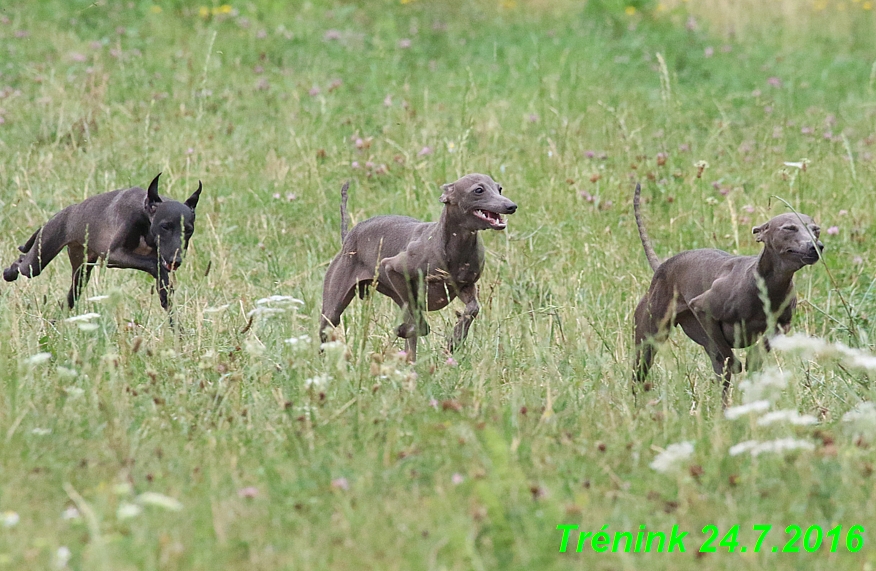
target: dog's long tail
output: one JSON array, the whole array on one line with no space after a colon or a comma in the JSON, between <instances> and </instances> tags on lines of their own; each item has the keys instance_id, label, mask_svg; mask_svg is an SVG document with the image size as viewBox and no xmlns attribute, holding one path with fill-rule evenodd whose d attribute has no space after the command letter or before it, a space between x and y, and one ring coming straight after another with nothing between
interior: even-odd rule
<instances>
[{"instance_id":1,"label":"dog's long tail","mask_svg":"<svg viewBox=\"0 0 876 571\"><path fill-rule=\"evenodd\" d=\"M341 202L340 206L341 226L341 239L343 243L348 233L347 201L348 199L349 180L344 183L341 189Z\"/></svg>"},{"instance_id":2,"label":"dog's long tail","mask_svg":"<svg viewBox=\"0 0 876 571\"><path fill-rule=\"evenodd\" d=\"M640 238L647 258L652 270L656 271L660 264L660 261L654 250L642 220L640 209L640 203L641 185L637 183L635 190L633 205L634 205L634 212Z\"/></svg>"}]
</instances>

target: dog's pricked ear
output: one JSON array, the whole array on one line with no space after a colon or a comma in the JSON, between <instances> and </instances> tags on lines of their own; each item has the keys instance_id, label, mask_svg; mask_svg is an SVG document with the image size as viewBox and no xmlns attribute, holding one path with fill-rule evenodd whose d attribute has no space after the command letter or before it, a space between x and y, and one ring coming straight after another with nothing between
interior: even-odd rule
<instances>
[{"instance_id":1,"label":"dog's pricked ear","mask_svg":"<svg viewBox=\"0 0 876 571\"><path fill-rule=\"evenodd\" d=\"M752 229L752 233L756 236L756 242L764 242L764 235L769 226L769 221L759 226L757 226Z\"/></svg>"},{"instance_id":2,"label":"dog's pricked ear","mask_svg":"<svg viewBox=\"0 0 876 571\"><path fill-rule=\"evenodd\" d=\"M202 188L202 184L199 179L199 185L197 190L185 201L185 205L189 207L190 209L194 211L197 205Z\"/></svg>"},{"instance_id":3,"label":"dog's pricked ear","mask_svg":"<svg viewBox=\"0 0 876 571\"><path fill-rule=\"evenodd\" d=\"M447 204L451 202L451 199L454 193L455 187L453 183L447 183L441 186L443 192L439 200L443 203Z\"/></svg>"},{"instance_id":4,"label":"dog's pricked ear","mask_svg":"<svg viewBox=\"0 0 876 571\"><path fill-rule=\"evenodd\" d=\"M159 172L149 185L144 205L147 211L150 215L154 213L157 207L157 204L161 203L162 201L158 193L158 181L161 174Z\"/></svg>"}]
</instances>

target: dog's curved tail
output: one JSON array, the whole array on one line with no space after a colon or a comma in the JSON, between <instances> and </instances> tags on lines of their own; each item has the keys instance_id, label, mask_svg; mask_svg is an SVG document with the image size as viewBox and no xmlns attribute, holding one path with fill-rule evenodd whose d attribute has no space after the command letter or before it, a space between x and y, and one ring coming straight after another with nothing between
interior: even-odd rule
<instances>
[{"instance_id":1,"label":"dog's curved tail","mask_svg":"<svg viewBox=\"0 0 876 571\"><path fill-rule=\"evenodd\" d=\"M661 263L654 250L642 220L640 209L640 202L641 186L638 182L635 189L633 204L635 217L640 238L649 264L655 272Z\"/></svg>"},{"instance_id":2,"label":"dog's curved tail","mask_svg":"<svg viewBox=\"0 0 876 571\"><path fill-rule=\"evenodd\" d=\"M349 179L343 185L341 189L341 202L340 206L341 228L341 240L343 244L348 232L347 201L348 199Z\"/></svg>"}]
</instances>

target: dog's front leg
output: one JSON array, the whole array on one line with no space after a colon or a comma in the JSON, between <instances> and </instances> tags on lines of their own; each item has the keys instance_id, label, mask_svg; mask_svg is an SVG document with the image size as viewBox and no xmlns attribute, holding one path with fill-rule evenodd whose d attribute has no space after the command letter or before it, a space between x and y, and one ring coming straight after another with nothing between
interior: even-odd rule
<instances>
[{"instance_id":1,"label":"dog's front leg","mask_svg":"<svg viewBox=\"0 0 876 571\"><path fill-rule=\"evenodd\" d=\"M171 304L170 300L172 297L173 291L173 287L169 279L169 272L164 268L160 266L157 284L159 298L162 308L169 312L171 309ZM171 324L172 322L172 316L171 318Z\"/></svg>"},{"instance_id":2,"label":"dog's front leg","mask_svg":"<svg viewBox=\"0 0 876 571\"><path fill-rule=\"evenodd\" d=\"M397 256L385 259L382 263L382 273L390 283L395 294L393 298L399 304L403 314L403 322L397 329L397 336L406 339L407 359L412 362L416 361L417 338L429 334L430 329L417 304L417 292L419 281L410 277L411 273L405 264L405 252Z\"/></svg>"},{"instance_id":3,"label":"dog's front leg","mask_svg":"<svg viewBox=\"0 0 876 571\"><path fill-rule=\"evenodd\" d=\"M107 267L114 268L136 269L148 273L158 280L159 276L160 263L157 256L152 256L137 254L120 247L116 247L110 249L106 257L106 263Z\"/></svg>"},{"instance_id":4,"label":"dog's front leg","mask_svg":"<svg viewBox=\"0 0 876 571\"><path fill-rule=\"evenodd\" d=\"M449 352L452 352L461 345L467 336L472 322L479 312L480 306L477 297L477 288L476 284L471 284L464 287L458 291L458 298L466 304L463 312L460 316L447 347Z\"/></svg>"}]
</instances>

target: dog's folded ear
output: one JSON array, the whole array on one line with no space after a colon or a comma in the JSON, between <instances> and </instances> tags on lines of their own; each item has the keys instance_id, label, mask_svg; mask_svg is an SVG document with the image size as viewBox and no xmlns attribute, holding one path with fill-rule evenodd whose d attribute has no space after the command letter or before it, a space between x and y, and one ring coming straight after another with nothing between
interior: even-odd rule
<instances>
[{"instance_id":1,"label":"dog's folded ear","mask_svg":"<svg viewBox=\"0 0 876 571\"><path fill-rule=\"evenodd\" d=\"M154 214L158 204L162 202L162 201L158 193L158 181L161 173L157 174L148 187L144 206L150 215Z\"/></svg>"},{"instance_id":2,"label":"dog's folded ear","mask_svg":"<svg viewBox=\"0 0 876 571\"><path fill-rule=\"evenodd\" d=\"M443 203L447 204L451 202L452 197L454 193L455 187L453 183L447 183L441 186L443 192L439 200Z\"/></svg>"},{"instance_id":3,"label":"dog's folded ear","mask_svg":"<svg viewBox=\"0 0 876 571\"><path fill-rule=\"evenodd\" d=\"M202 188L202 184L199 179L199 185L197 190L185 201L185 205L189 207L190 209L194 211L197 205Z\"/></svg>"},{"instance_id":4,"label":"dog's folded ear","mask_svg":"<svg viewBox=\"0 0 876 571\"><path fill-rule=\"evenodd\" d=\"M759 226L757 226L752 229L752 233L756 236L756 242L764 242L764 235L769 226L769 221Z\"/></svg>"}]
</instances>

